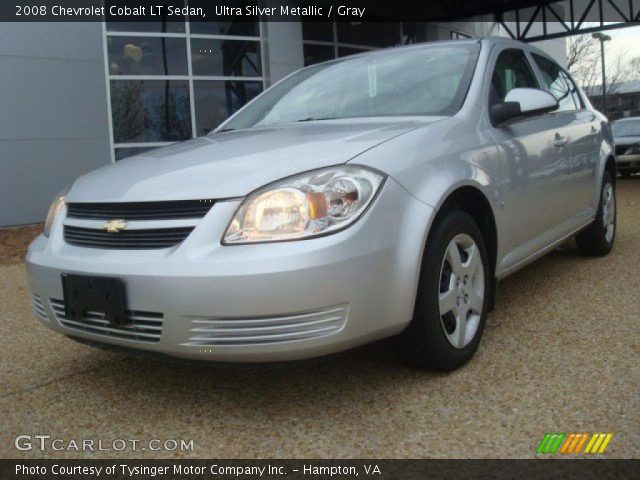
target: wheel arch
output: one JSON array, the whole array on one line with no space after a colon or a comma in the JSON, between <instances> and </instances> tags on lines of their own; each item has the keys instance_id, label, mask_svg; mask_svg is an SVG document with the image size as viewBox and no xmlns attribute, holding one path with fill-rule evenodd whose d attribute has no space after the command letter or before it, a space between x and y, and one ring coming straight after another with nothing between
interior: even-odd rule
<instances>
[{"instance_id":1,"label":"wheel arch","mask_svg":"<svg viewBox=\"0 0 640 480\"><path fill-rule=\"evenodd\" d=\"M487 197L480 187L472 184L462 184L454 187L449 191L437 208L430 230L442 217L452 210L459 210L463 211L471 216L482 233L489 258L491 284L489 300L489 312L494 308L497 289L497 280L495 275L497 263L498 245L498 238L496 220L493 208Z\"/></svg>"},{"instance_id":2,"label":"wheel arch","mask_svg":"<svg viewBox=\"0 0 640 480\"><path fill-rule=\"evenodd\" d=\"M606 159L604 167L604 171L607 171L610 175L612 179L615 188L617 174L617 170L614 156L613 155L609 155Z\"/></svg>"}]
</instances>

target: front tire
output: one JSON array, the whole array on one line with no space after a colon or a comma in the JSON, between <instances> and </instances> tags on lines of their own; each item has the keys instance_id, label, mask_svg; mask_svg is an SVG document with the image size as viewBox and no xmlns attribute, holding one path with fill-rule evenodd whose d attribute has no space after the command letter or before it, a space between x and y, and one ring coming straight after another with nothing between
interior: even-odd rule
<instances>
[{"instance_id":1,"label":"front tire","mask_svg":"<svg viewBox=\"0 0 640 480\"><path fill-rule=\"evenodd\" d=\"M580 252L588 255L597 256L603 256L608 254L611 250L615 240L617 211L616 206L615 187L611 175L605 171L602 184L599 204L595 219L589 227L575 237L576 244Z\"/></svg>"},{"instance_id":2,"label":"front tire","mask_svg":"<svg viewBox=\"0 0 640 480\"><path fill-rule=\"evenodd\" d=\"M408 363L423 369L442 371L452 371L467 363L473 356L478 346L485 324L490 295L490 269L484 239L474 220L466 213L454 209L439 220L428 237L420 277L413 319L405 331L397 338L396 345L400 356Z\"/></svg>"}]
</instances>

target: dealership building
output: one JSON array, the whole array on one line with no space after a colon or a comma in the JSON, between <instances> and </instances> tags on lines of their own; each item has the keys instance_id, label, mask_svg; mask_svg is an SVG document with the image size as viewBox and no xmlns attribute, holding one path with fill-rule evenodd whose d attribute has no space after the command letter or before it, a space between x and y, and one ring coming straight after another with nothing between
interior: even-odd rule
<instances>
[{"instance_id":1,"label":"dealership building","mask_svg":"<svg viewBox=\"0 0 640 480\"><path fill-rule=\"evenodd\" d=\"M478 18L474 21L446 23L390 22L215 22L106 22L0 23L0 227L41 222L54 195L76 177L93 169L154 148L206 134L265 88L303 66L368 50L429 41L505 34L503 25ZM565 39L539 41L539 46L563 63L565 59Z\"/></svg>"}]
</instances>

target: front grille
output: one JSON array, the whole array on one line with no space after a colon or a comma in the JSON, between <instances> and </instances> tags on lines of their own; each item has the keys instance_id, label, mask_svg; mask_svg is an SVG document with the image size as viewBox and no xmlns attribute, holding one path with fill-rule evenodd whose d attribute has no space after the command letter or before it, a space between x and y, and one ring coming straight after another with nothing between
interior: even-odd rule
<instances>
[{"instance_id":1,"label":"front grille","mask_svg":"<svg viewBox=\"0 0 640 480\"><path fill-rule=\"evenodd\" d=\"M190 337L184 345L198 347L228 345L247 345L280 343L290 341L311 339L337 333L344 327L347 318L348 310L348 305L341 305L316 311L266 317L222 318L193 318L191 322Z\"/></svg>"},{"instance_id":2,"label":"front grille","mask_svg":"<svg viewBox=\"0 0 640 480\"><path fill-rule=\"evenodd\" d=\"M628 148L628 146L617 146L616 145L615 150L616 155L624 155L626 152Z\"/></svg>"},{"instance_id":3,"label":"front grille","mask_svg":"<svg viewBox=\"0 0 640 480\"><path fill-rule=\"evenodd\" d=\"M65 306L63 301L56 299L50 299L50 304L58 322L63 326L73 330L111 337L143 342L156 343L159 341L162 333L163 314L155 312L131 311L126 311L127 324L120 326L112 326L102 312L86 312L81 321L72 320L66 317L65 312Z\"/></svg>"},{"instance_id":4,"label":"front grille","mask_svg":"<svg viewBox=\"0 0 640 480\"><path fill-rule=\"evenodd\" d=\"M203 218L215 203L211 200L186 200L180 201L139 202L125 203L67 203L67 217L76 218L106 220L114 219L133 220L162 220L196 218Z\"/></svg>"},{"instance_id":5,"label":"front grille","mask_svg":"<svg viewBox=\"0 0 640 480\"><path fill-rule=\"evenodd\" d=\"M122 231L118 233L111 233L101 230L65 225L64 228L64 236L66 243L78 246L90 248L119 249L159 249L172 247L184 241L195 227L166 228L160 229L128 230Z\"/></svg>"},{"instance_id":6,"label":"front grille","mask_svg":"<svg viewBox=\"0 0 640 480\"><path fill-rule=\"evenodd\" d=\"M631 162L627 162L629 161L625 162L617 162L617 166L620 167L627 167L631 166Z\"/></svg>"}]
</instances>

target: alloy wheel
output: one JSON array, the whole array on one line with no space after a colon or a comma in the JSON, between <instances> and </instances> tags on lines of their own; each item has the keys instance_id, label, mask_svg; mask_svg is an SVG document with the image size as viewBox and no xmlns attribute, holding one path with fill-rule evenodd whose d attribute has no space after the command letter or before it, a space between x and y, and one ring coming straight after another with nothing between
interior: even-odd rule
<instances>
[{"instance_id":1,"label":"alloy wheel","mask_svg":"<svg viewBox=\"0 0 640 480\"><path fill-rule=\"evenodd\" d=\"M615 229L615 210L616 206L615 201L615 195L613 187L610 183L606 183L603 189L602 196L602 215L603 225L605 232L605 238L608 243L612 241Z\"/></svg>"},{"instance_id":2,"label":"alloy wheel","mask_svg":"<svg viewBox=\"0 0 640 480\"><path fill-rule=\"evenodd\" d=\"M440 273L439 303L442 328L448 340L453 347L460 349L468 345L473 339L478 329L483 309L484 301L485 282L484 269L480 251L476 243L469 235L462 233L455 236L450 242L445 252Z\"/></svg>"}]
</instances>

